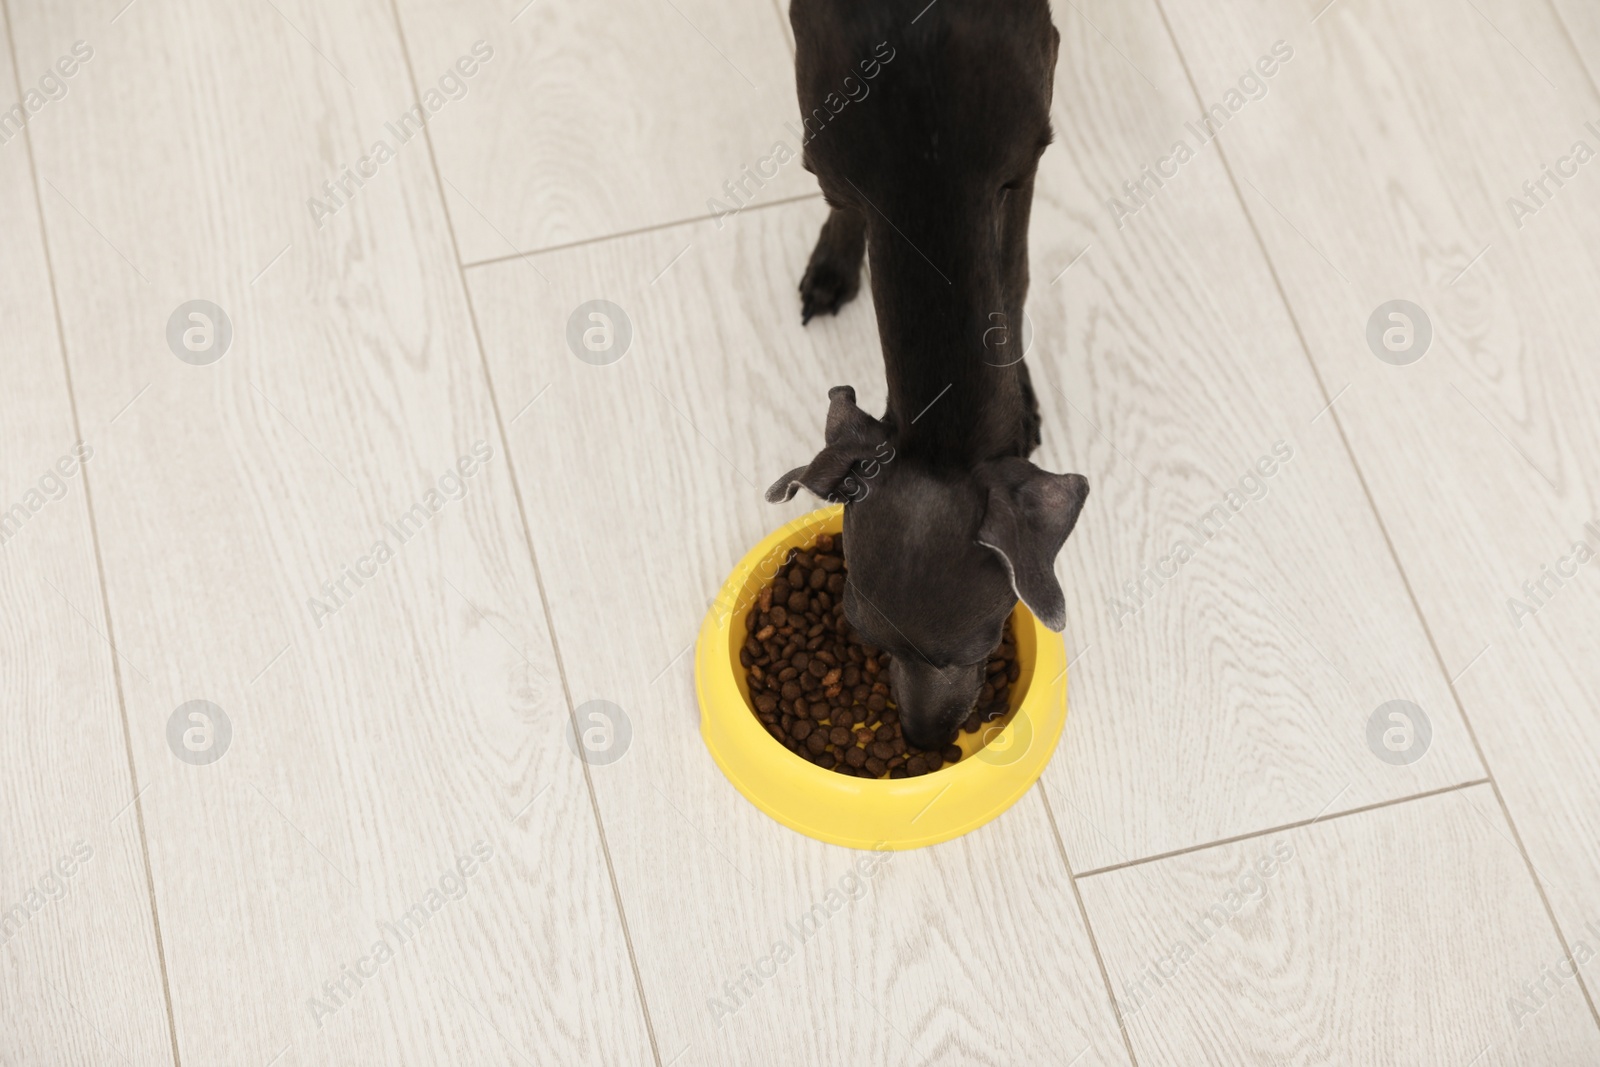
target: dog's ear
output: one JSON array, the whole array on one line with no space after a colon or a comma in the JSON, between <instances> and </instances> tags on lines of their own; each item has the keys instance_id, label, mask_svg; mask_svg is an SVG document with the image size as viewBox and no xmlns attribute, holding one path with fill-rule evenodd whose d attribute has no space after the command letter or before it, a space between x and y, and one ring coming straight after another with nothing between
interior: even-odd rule
<instances>
[{"instance_id":1,"label":"dog's ear","mask_svg":"<svg viewBox=\"0 0 1600 1067\"><path fill-rule=\"evenodd\" d=\"M1060 632L1065 627L1065 599L1052 567L1056 556L1074 527L1089 492L1088 482L1081 474L1054 474L1040 469L1027 460L1014 457L982 465L977 472L980 483L988 487L987 504L977 541L997 553L1006 567L1018 598L1052 631Z\"/></svg>"},{"instance_id":2,"label":"dog's ear","mask_svg":"<svg viewBox=\"0 0 1600 1067\"><path fill-rule=\"evenodd\" d=\"M838 386L829 391L830 404L825 429L825 446L809 464L790 471L777 480L767 491L766 498L771 503L787 502L801 487L832 503L851 497L851 469L856 462L879 457L889 434L883 424L857 408L855 390L849 386Z\"/></svg>"}]
</instances>

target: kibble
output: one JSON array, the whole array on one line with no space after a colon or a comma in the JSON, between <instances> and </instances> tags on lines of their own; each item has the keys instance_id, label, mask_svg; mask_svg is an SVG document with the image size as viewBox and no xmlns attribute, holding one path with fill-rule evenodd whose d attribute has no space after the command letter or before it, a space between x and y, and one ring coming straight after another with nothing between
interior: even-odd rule
<instances>
[{"instance_id":1,"label":"kibble","mask_svg":"<svg viewBox=\"0 0 1600 1067\"><path fill-rule=\"evenodd\" d=\"M777 578L762 589L746 620L747 636L738 656L746 673L753 711L766 730L789 750L823 768L851 776L898 779L931 773L962 758L962 749L953 743L934 751L919 750L904 741L888 673L889 655L861 641L847 623L840 598L846 581L842 537L824 534L807 550L791 550ZM985 680L975 709L961 727L971 734L1007 712L1012 687L1022 675L1009 619L1001 643L985 664Z\"/></svg>"}]
</instances>

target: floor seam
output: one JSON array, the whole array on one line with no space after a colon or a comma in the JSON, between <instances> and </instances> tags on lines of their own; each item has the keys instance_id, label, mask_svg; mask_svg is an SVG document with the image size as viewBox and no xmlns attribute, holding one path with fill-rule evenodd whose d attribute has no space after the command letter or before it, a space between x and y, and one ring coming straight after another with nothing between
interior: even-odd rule
<instances>
[{"instance_id":1,"label":"floor seam","mask_svg":"<svg viewBox=\"0 0 1600 1067\"><path fill-rule=\"evenodd\" d=\"M1566 959L1573 957L1571 949L1507 805L1482 746L1419 601L1337 410L1332 410L1332 401L1312 353L1298 316L1254 217L1243 196L1221 140L1217 144L1218 156L1283 305L1319 391L1328 405L1330 416L1384 543L1465 729L1537 893ZM1160 0L1153 0L1183 69L1195 104L1205 106L1187 59ZM1600 1012L1581 973L1577 977L1594 1023L1600 1029ZM1600 88L1590 79L1598 94Z\"/></svg>"},{"instance_id":2,"label":"floor seam","mask_svg":"<svg viewBox=\"0 0 1600 1067\"><path fill-rule=\"evenodd\" d=\"M570 729L575 737L581 736L564 661L515 468L515 464L466 274L434 145L428 127L422 127L442 211L450 239L463 301L471 324L488 395L505 457L509 478L534 575L552 653L558 671ZM587 757L578 756L633 976L642 1018L656 1067L662 1067L661 1055L631 934ZM397 0L390 0L391 11L412 92L421 97Z\"/></svg>"},{"instance_id":3,"label":"floor seam","mask_svg":"<svg viewBox=\"0 0 1600 1067\"><path fill-rule=\"evenodd\" d=\"M555 245L524 251L519 251L472 262L463 262L457 249L457 261L462 271L496 265L505 262L619 240L648 233L656 232L720 218L725 213L708 213ZM817 191L745 206L737 209L733 214L758 211L821 198L823 193Z\"/></svg>"},{"instance_id":4,"label":"floor seam","mask_svg":"<svg viewBox=\"0 0 1600 1067\"><path fill-rule=\"evenodd\" d=\"M1075 875L1079 879L1092 877L1271 835L1303 828L1322 822L1328 822L1487 784L1494 784L1488 777L1479 778L1355 807L1332 814L1325 814L1215 840L1100 867Z\"/></svg>"},{"instance_id":5,"label":"floor seam","mask_svg":"<svg viewBox=\"0 0 1600 1067\"><path fill-rule=\"evenodd\" d=\"M1041 777L1036 784L1058 852L1069 877L1069 882L1098 968L1132 1067L1138 1067L1138 1061L1132 1045L1130 1036L1105 963L1077 882L1079 876L1074 873L1050 803L1045 785Z\"/></svg>"},{"instance_id":6,"label":"floor seam","mask_svg":"<svg viewBox=\"0 0 1600 1067\"><path fill-rule=\"evenodd\" d=\"M91 475L86 465L82 469L85 506L112 669L134 812L137 826L171 1050L175 1067L182 1067L162 932L150 858L149 846L122 676L91 489ZM76 398L40 185L37 157L29 124L24 123L22 129L38 218L41 247L49 283L54 322L74 434L80 443L84 440ZM17 98L23 98L14 32L8 0L0 0Z\"/></svg>"}]
</instances>

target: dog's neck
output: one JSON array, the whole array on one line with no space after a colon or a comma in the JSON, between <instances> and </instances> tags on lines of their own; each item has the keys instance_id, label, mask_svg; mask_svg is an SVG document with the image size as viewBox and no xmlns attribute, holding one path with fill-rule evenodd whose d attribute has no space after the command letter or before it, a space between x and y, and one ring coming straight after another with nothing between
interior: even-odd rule
<instances>
[{"instance_id":1,"label":"dog's neck","mask_svg":"<svg viewBox=\"0 0 1600 1067\"><path fill-rule=\"evenodd\" d=\"M911 359L896 359L886 345L888 399L885 420L891 428L896 449L942 463L966 465L1010 455L1025 456L1029 451L1022 419L1023 403L1015 369L987 366L978 354L951 352L930 358L924 354Z\"/></svg>"},{"instance_id":2,"label":"dog's neck","mask_svg":"<svg viewBox=\"0 0 1600 1067\"><path fill-rule=\"evenodd\" d=\"M891 231L886 237L869 231L869 261L887 379L887 416L896 449L942 464L970 464L1011 455L1026 456L1029 450L1021 372L1021 308L1005 306L1000 279L980 277L959 269L957 256L944 271L906 251L905 239ZM885 246L888 240L902 242L900 247Z\"/></svg>"}]
</instances>

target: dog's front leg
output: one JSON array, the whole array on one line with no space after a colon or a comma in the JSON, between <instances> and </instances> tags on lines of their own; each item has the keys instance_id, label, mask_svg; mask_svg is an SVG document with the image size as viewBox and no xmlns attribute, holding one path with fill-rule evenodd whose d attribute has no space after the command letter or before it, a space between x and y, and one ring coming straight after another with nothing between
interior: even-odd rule
<instances>
[{"instance_id":1,"label":"dog's front leg","mask_svg":"<svg viewBox=\"0 0 1600 1067\"><path fill-rule=\"evenodd\" d=\"M823 227L799 287L802 297L802 322L807 323L815 314L835 313L858 293L866 239L865 220L861 213L853 209L834 207Z\"/></svg>"}]
</instances>

